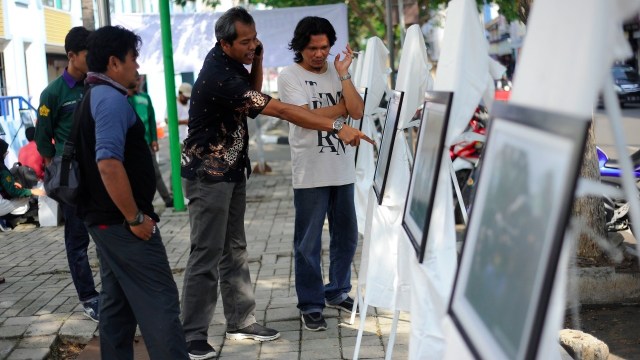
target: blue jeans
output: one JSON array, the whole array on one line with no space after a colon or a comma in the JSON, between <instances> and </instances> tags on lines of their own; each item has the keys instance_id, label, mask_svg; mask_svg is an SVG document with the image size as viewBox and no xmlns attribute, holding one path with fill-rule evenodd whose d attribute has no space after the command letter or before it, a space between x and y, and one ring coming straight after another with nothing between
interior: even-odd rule
<instances>
[{"instance_id":1,"label":"blue jeans","mask_svg":"<svg viewBox=\"0 0 640 360\"><path fill-rule=\"evenodd\" d=\"M321 312L325 306L325 301L330 304L337 304L346 299L351 288L351 264L356 250L358 237L356 216L354 202L354 184L303 189L294 189L295 220L294 243L295 267L295 282L298 299L298 307L302 313ZM329 222L330 248L329 283L324 286L321 265L321 239L324 222L326 215Z\"/></svg>"},{"instance_id":2,"label":"blue jeans","mask_svg":"<svg viewBox=\"0 0 640 360\"><path fill-rule=\"evenodd\" d=\"M61 204L63 210L65 221L64 238L65 236L65 246L69 267L70 273L80 301L83 302L91 300L99 296L96 290L92 271L90 267L87 253L90 240L88 231L84 223L76 214L76 208L66 204Z\"/></svg>"}]
</instances>

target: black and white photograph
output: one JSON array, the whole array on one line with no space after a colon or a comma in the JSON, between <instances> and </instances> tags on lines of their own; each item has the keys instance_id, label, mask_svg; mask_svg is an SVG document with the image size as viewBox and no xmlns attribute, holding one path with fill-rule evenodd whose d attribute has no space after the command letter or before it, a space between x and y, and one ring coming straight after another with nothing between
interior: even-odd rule
<instances>
[{"instance_id":1,"label":"black and white photograph","mask_svg":"<svg viewBox=\"0 0 640 360\"><path fill-rule=\"evenodd\" d=\"M497 112L513 119L507 119L497 116L492 120L487 147L465 241L450 310L455 323L468 341L470 348L481 359L533 359L544 320L572 199L586 134L586 122L514 106L503 105Z\"/></svg>"},{"instance_id":2,"label":"black and white photograph","mask_svg":"<svg viewBox=\"0 0 640 360\"><path fill-rule=\"evenodd\" d=\"M402 91L393 90L388 102L386 117L384 124L384 128L381 142L378 148L378 154L375 172L373 182L373 186L380 206L382 203L386 182L387 175L396 135L398 122L401 111L402 102L404 94Z\"/></svg>"},{"instance_id":3,"label":"black and white photograph","mask_svg":"<svg viewBox=\"0 0 640 360\"><path fill-rule=\"evenodd\" d=\"M365 122L365 114L361 119L357 120L351 119L351 117L349 117L351 123L350 125L358 128L358 130L362 131L363 123L364 120ZM360 87L359 89L358 87L358 92L361 96L363 98L363 102L366 110L366 105L368 88L366 87ZM354 159L355 158L356 165L358 161L359 147L356 147Z\"/></svg>"},{"instance_id":4,"label":"black and white photograph","mask_svg":"<svg viewBox=\"0 0 640 360\"><path fill-rule=\"evenodd\" d=\"M452 100L452 94L448 92L426 92L425 101L421 111L422 118L418 134L412 169L412 173L403 218L403 226L416 251L418 261L422 262L424 256L428 231L428 226L436 190L436 186L439 170L444 152L450 105Z\"/></svg>"}]
</instances>

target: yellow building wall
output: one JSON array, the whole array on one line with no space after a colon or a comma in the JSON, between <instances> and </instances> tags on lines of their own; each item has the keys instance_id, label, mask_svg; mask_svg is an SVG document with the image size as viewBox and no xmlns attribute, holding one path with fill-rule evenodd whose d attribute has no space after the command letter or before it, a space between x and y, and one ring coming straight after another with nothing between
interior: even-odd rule
<instances>
[{"instance_id":1,"label":"yellow building wall","mask_svg":"<svg viewBox=\"0 0 640 360\"><path fill-rule=\"evenodd\" d=\"M65 37L72 26L71 17L70 12L63 11L48 7L44 7L45 22L46 42L47 44L60 45L64 45L64 41Z\"/></svg>"}]
</instances>

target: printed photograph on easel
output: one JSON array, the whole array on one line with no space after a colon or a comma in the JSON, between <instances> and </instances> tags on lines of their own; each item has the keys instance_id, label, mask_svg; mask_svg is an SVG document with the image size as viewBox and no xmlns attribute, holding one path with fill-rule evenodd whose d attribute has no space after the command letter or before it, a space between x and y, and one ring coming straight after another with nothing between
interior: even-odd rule
<instances>
[{"instance_id":1,"label":"printed photograph on easel","mask_svg":"<svg viewBox=\"0 0 640 360\"><path fill-rule=\"evenodd\" d=\"M388 171L397 129L404 93L402 91L392 90L388 103L386 117L384 124L382 139L378 150L378 154L373 182L373 186L379 205L382 204Z\"/></svg>"},{"instance_id":2,"label":"printed photograph on easel","mask_svg":"<svg viewBox=\"0 0 640 360\"><path fill-rule=\"evenodd\" d=\"M354 120L349 117L351 121L350 126L357 127L361 132L363 125L363 121L369 121L365 119L364 113L362 118L358 120ZM360 87L359 89L358 87L358 92L362 98L366 110L367 92L368 91L367 87ZM357 164L358 160L358 154L359 146L357 146L355 152L356 150L355 155L354 157L356 165Z\"/></svg>"},{"instance_id":3,"label":"printed photograph on easel","mask_svg":"<svg viewBox=\"0 0 640 360\"><path fill-rule=\"evenodd\" d=\"M448 127L449 111L453 95L449 92L426 92L425 101L422 108L422 118L419 129L410 182L403 218L403 226L415 250L419 263L423 261L426 245L428 230L428 225L431 215L439 171L445 146L446 133Z\"/></svg>"},{"instance_id":4,"label":"printed photograph on easel","mask_svg":"<svg viewBox=\"0 0 640 360\"><path fill-rule=\"evenodd\" d=\"M588 126L587 120L510 105L498 104L494 109L478 185L449 311L456 326L477 358L486 359L534 359L547 310L565 230L568 221Z\"/></svg>"}]
</instances>

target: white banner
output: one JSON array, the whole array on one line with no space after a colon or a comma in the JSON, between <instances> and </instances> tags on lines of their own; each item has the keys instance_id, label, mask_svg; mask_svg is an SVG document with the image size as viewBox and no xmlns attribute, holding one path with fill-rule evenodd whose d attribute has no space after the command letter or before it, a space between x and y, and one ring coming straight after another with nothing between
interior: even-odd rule
<instances>
[{"instance_id":1,"label":"white banner","mask_svg":"<svg viewBox=\"0 0 640 360\"><path fill-rule=\"evenodd\" d=\"M345 4L298 7L250 11L255 21L259 39L265 47L263 64L264 68L285 66L293 63L293 52L288 49L288 45L291 40L298 21L307 16L316 16L328 19L336 30L337 40L331 51L332 55L341 53L348 41L347 9ZM223 12L202 12L189 14L172 14L171 21L174 67L175 73L188 72L198 73L206 55L216 42L214 25ZM141 37L143 42L138 61L142 73L162 72L164 67L160 21L160 14L113 14L112 25L120 25L133 31Z\"/></svg>"}]
</instances>

